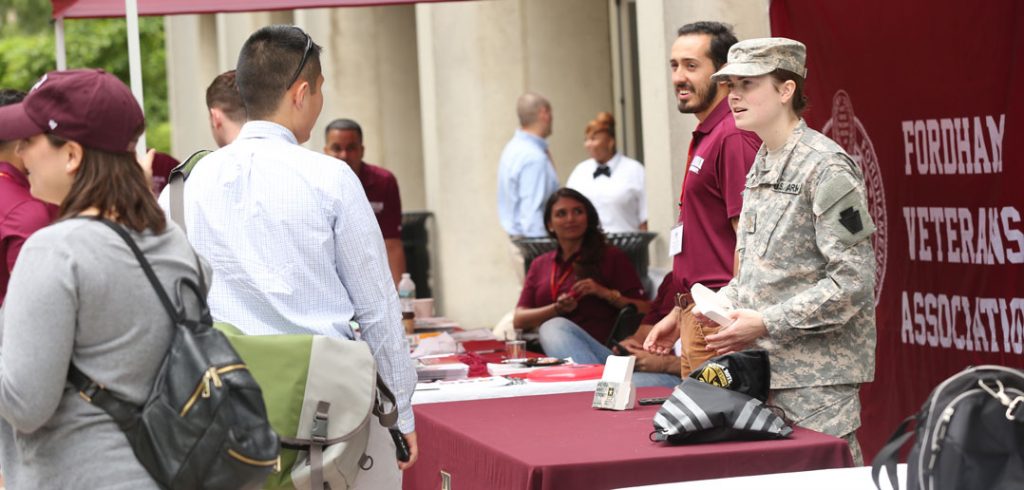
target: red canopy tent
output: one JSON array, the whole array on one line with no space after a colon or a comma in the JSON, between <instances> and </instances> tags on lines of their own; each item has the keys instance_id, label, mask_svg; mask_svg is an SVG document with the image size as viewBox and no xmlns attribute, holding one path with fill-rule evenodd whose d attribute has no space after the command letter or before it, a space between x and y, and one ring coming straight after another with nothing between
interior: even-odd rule
<instances>
[{"instance_id":1,"label":"red canopy tent","mask_svg":"<svg viewBox=\"0 0 1024 490\"><path fill-rule=\"evenodd\" d=\"M206 0L136 0L138 15L147 16L162 15L197 14L266 11L317 8L374 6L449 1L455 0L224 0L213 2ZM126 15L126 0L52 0L53 18L88 18L121 17Z\"/></svg>"},{"instance_id":2,"label":"red canopy tent","mask_svg":"<svg viewBox=\"0 0 1024 490\"><path fill-rule=\"evenodd\" d=\"M221 0L213 3L208 0L51 0L55 25L57 70L66 69L66 56L63 23L64 18L96 18L125 17L127 21L130 79L132 90L140 105L143 106L143 97L138 26L138 16L222 13L345 7L373 6L452 1L460 0ZM145 135L141 135L139 142L140 151L146 151Z\"/></svg>"}]
</instances>

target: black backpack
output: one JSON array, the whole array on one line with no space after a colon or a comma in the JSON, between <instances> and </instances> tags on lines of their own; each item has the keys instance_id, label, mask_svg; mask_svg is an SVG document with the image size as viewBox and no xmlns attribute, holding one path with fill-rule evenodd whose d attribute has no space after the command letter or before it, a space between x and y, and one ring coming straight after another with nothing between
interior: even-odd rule
<instances>
[{"instance_id":1,"label":"black backpack","mask_svg":"<svg viewBox=\"0 0 1024 490\"><path fill-rule=\"evenodd\" d=\"M122 227L106 220L98 220L110 227L128 244L174 323L175 332L169 349L159 370L148 398L141 407L120 399L72 365L67 378L85 400L105 410L124 432L138 460L161 487L169 489L232 489L260 487L278 463L279 439L269 424L260 388L224 335L212 327L212 318L200 286L190 279L180 279L176 288L178 299L183 300L185 292L194 295L199 304L198 319L190 318L182 300L180 308L175 308L137 244ZM200 282L204 282L202 268L199 264Z\"/></svg>"},{"instance_id":2,"label":"black backpack","mask_svg":"<svg viewBox=\"0 0 1024 490\"><path fill-rule=\"evenodd\" d=\"M986 365L968 368L942 382L931 394L920 411L904 420L873 461L872 476L878 489L880 469L884 466L895 490L900 490L896 477L896 464L899 450L911 436L916 436L907 461L907 487L912 490L935 490L968 489L1004 490L1024 488L1024 372L1003 366ZM906 430L914 420L917 424L913 431Z\"/></svg>"}]
</instances>

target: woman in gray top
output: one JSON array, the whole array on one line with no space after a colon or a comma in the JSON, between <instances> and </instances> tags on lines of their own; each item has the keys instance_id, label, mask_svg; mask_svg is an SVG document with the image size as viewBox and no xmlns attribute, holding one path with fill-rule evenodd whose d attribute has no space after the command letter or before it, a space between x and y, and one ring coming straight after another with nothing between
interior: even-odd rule
<instances>
[{"instance_id":1,"label":"woman in gray top","mask_svg":"<svg viewBox=\"0 0 1024 490\"><path fill-rule=\"evenodd\" d=\"M66 380L70 362L119 398L141 405L146 399L173 336L172 322L127 245L108 226L88 217L104 217L128 229L168 291L183 276L197 281L197 258L180 229L166 222L132 150L144 126L142 113L128 89L118 79L97 69L47 73L21 104L0 108L0 140L20 140L18 152L25 161L34 197L60 205L60 221L34 234L25 244L12 275L9 292L0 319L0 415L8 425L0 433L1 463L8 488L158 488L133 453L125 436L106 412L82 399Z\"/></svg>"}]
</instances>

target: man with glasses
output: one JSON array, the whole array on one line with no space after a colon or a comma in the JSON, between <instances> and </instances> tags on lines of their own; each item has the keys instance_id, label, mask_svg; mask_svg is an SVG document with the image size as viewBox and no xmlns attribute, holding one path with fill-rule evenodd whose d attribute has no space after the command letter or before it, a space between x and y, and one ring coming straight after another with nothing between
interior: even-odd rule
<instances>
[{"instance_id":1,"label":"man with glasses","mask_svg":"<svg viewBox=\"0 0 1024 490\"><path fill-rule=\"evenodd\" d=\"M358 178L347 165L339 165L335 158L298 146L307 140L323 106L320 48L299 27L275 25L259 29L242 45L235 78L249 118L233 142L205 157L192 171L184 187L184 207L188 236L196 250L210 262L214 270L209 302L214 318L231 323L249 335L292 333L307 333L354 338L349 322L354 319L360 326L360 334L373 351L380 374L397 397L400 429L410 447L411 459L400 467L412 466L418 452L410 402L417 378L404 339L397 293L389 270L382 235ZM167 210L167 196L160 197Z\"/></svg>"}]
</instances>

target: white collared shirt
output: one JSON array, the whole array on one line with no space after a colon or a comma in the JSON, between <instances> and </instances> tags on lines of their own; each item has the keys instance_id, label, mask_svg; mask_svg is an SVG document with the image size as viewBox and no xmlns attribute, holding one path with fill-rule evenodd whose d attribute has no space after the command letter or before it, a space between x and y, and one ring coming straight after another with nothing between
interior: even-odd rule
<instances>
[{"instance_id":1,"label":"white collared shirt","mask_svg":"<svg viewBox=\"0 0 1024 490\"><path fill-rule=\"evenodd\" d=\"M589 199L597 209L603 229L609 233L635 232L640 230L640 225L647 221L647 208L644 169L643 165L635 160L617 153L606 163L612 175L594 177L594 173L599 164L592 158L579 163L569 177L566 186L577 190Z\"/></svg>"},{"instance_id":2,"label":"white collared shirt","mask_svg":"<svg viewBox=\"0 0 1024 490\"><path fill-rule=\"evenodd\" d=\"M213 316L251 335L301 333L354 338L348 321L358 321L362 338L368 343L376 359L379 372L398 399L401 431L408 432L415 428L410 403L417 378L407 349L396 290L389 270L382 234L358 178L344 162L300 146L288 128L266 121L246 122L235 142L205 157L191 172L184 189L184 211L188 237L196 250L208 260L214 270L209 302ZM166 188L160 199L164 210L169 210Z\"/></svg>"}]
</instances>

